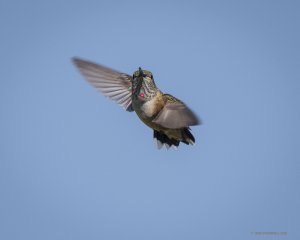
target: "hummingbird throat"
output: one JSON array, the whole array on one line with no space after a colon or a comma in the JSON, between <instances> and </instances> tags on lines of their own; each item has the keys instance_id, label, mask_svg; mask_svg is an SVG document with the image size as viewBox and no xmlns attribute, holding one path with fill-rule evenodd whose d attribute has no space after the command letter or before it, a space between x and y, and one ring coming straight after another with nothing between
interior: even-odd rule
<instances>
[{"instance_id":1,"label":"hummingbird throat","mask_svg":"<svg viewBox=\"0 0 300 240\"><path fill-rule=\"evenodd\" d=\"M138 77L134 79L133 84L133 94L136 96L138 96L145 99L150 99L154 96L155 96L156 91L156 87L153 79L152 79L148 77Z\"/></svg>"}]
</instances>

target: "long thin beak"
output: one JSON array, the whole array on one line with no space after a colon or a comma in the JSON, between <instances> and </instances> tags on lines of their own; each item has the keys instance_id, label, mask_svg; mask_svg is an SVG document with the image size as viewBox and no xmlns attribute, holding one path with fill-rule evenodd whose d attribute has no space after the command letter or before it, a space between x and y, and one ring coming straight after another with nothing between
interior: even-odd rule
<instances>
[{"instance_id":1,"label":"long thin beak","mask_svg":"<svg viewBox=\"0 0 300 240\"><path fill-rule=\"evenodd\" d=\"M142 71L141 67L139 67L139 76L142 77L143 77L143 69Z\"/></svg>"}]
</instances>

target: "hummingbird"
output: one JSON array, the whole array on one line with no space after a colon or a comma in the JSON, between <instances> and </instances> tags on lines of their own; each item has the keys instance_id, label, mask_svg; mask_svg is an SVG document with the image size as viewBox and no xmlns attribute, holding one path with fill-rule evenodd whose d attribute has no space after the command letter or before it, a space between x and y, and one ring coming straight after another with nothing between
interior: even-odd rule
<instances>
[{"instance_id":1,"label":"hummingbird","mask_svg":"<svg viewBox=\"0 0 300 240\"><path fill-rule=\"evenodd\" d=\"M127 112L135 112L142 122L153 130L153 137L156 142L158 150L164 146L168 149L171 147L177 148L181 142L192 146L195 142L195 139L191 132L190 126L199 125L201 120L187 106L187 105L177 98L169 94L163 93L156 85L152 74L150 71L140 68L131 75L117 71L108 67L75 57L72 60L72 61L86 80L105 96L113 100L123 107Z\"/></svg>"}]
</instances>

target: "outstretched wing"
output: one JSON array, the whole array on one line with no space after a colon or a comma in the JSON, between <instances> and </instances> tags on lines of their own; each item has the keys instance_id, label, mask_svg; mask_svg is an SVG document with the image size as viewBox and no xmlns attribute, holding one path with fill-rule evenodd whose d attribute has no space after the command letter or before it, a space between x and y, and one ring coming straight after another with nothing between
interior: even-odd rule
<instances>
[{"instance_id":1,"label":"outstretched wing","mask_svg":"<svg viewBox=\"0 0 300 240\"><path fill-rule=\"evenodd\" d=\"M90 62L90 61L83 60L76 57L72 59L74 64L77 66L81 73L89 83L106 96L110 98L122 106L128 111L133 111L131 104L131 97L132 93L131 89L132 83L132 78L130 75L122 73L104 66Z\"/></svg>"},{"instance_id":2,"label":"outstretched wing","mask_svg":"<svg viewBox=\"0 0 300 240\"><path fill-rule=\"evenodd\" d=\"M167 100L167 102L163 109L160 112L153 121L154 122L162 126L167 128L176 129L200 124L200 120L198 118L184 103L172 96L168 94L163 95Z\"/></svg>"}]
</instances>

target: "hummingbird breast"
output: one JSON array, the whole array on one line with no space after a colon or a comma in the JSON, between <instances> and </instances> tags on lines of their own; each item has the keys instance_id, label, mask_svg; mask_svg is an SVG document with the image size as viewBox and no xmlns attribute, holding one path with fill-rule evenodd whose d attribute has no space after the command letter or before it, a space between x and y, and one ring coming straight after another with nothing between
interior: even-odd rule
<instances>
[{"instance_id":1,"label":"hummingbird breast","mask_svg":"<svg viewBox=\"0 0 300 240\"><path fill-rule=\"evenodd\" d=\"M140 108L141 112L145 117L150 118L154 116L158 111L158 106L156 106L160 103L158 103L158 99L156 98L152 98L151 100L147 101L143 104L142 104Z\"/></svg>"},{"instance_id":2,"label":"hummingbird breast","mask_svg":"<svg viewBox=\"0 0 300 240\"><path fill-rule=\"evenodd\" d=\"M139 97L135 99L133 99L132 104L133 108L140 119L147 125L152 128L157 128L156 124L151 121L157 116L157 115L163 107L164 105L164 101L162 97L162 93L158 90L155 95L149 100L144 101L143 97Z\"/></svg>"}]
</instances>

